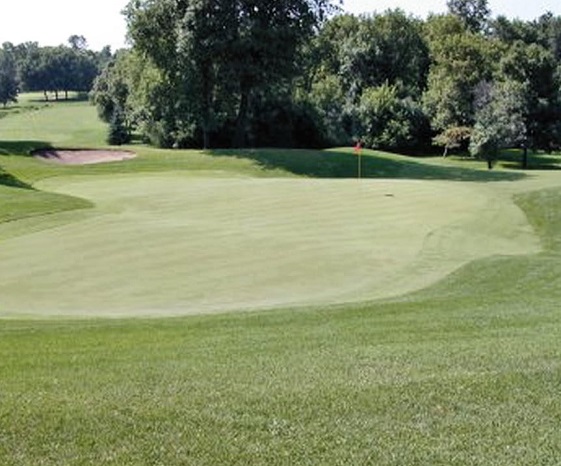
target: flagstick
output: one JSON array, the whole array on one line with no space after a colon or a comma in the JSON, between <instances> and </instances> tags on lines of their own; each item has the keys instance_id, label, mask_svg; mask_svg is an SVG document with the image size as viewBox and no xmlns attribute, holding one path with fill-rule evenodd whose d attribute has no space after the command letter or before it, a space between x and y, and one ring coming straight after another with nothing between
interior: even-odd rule
<instances>
[{"instance_id":1,"label":"flagstick","mask_svg":"<svg viewBox=\"0 0 561 466\"><path fill-rule=\"evenodd\" d=\"M354 148L354 152L357 157L357 161L358 167L357 173L358 179L361 179L362 175L361 171L361 157L362 147L360 141L357 141L357 143Z\"/></svg>"}]
</instances>

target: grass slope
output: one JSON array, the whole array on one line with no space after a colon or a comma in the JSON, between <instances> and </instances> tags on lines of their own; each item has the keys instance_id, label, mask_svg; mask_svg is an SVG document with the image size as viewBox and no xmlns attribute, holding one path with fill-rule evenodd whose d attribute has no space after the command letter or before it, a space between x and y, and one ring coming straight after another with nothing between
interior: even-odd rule
<instances>
[{"instance_id":1,"label":"grass slope","mask_svg":"<svg viewBox=\"0 0 561 466\"><path fill-rule=\"evenodd\" d=\"M88 208L94 205L85 200L79 198L66 196L53 193L43 192L31 189L24 189L0 185L0 223L9 222L39 216L52 214L68 210Z\"/></svg>"},{"instance_id":2,"label":"grass slope","mask_svg":"<svg viewBox=\"0 0 561 466\"><path fill-rule=\"evenodd\" d=\"M561 289L557 244L550 239L560 231L540 228L546 249L539 255L523 258L495 258L461 269L448 283L404 299L375 304L316 309L143 321L27 322L6 321L0 331L1 380L0 457L7 464L196 464L200 465L355 464L390 465L415 464L501 465L556 464L561 452L559 385L561 377L561 330L558 305ZM520 202L527 207L540 204L532 220L538 225L543 213L554 214L554 224L559 224L560 190L548 191L545 205L541 194L524 196Z\"/></svg>"},{"instance_id":3,"label":"grass slope","mask_svg":"<svg viewBox=\"0 0 561 466\"><path fill-rule=\"evenodd\" d=\"M454 249L461 253L475 248L463 243L470 238L483 249L496 247L485 242L492 237L514 248L527 232L526 218L540 239L541 250L535 254L490 256L469 263L432 286L407 295L375 302L270 311L159 319L39 320L3 319L0 326L0 465L150 465L271 465L294 464L321 465L500 465L557 464L561 453L559 388L561 381L560 276L561 190L556 172L523 175L508 171L488 172L458 167L457 161L434 159L421 162L368 151L370 176L390 176L424 180L392 182L343 180L256 179L266 177L330 176L323 164L330 162L335 177L351 176L357 160L342 149L331 153L266 151L204 153L139 149L140 157L131 164L73 168L44 166L17 151L36 144L37 139L2 129L11 116L0 120L0 162L11 187L1 187L13 200L38 188L51 191L67 200L80 196L95 203L94 207L0 224L0 254L7 259L18 242L32 244L54 232L75 232L79 225L109 223L112 214L116 225L149 209L162 215L175 204L165 195L161 203L149 194L155 188L160 199L163 184L195 197L184 202L207 204L212 218L224 212L202 193L222 182L234 189L224 195L213 188L214 198L231 194L232 200L262 183L268 188L289 197L299 182L309 190L336 186L383 195L360 201L382 212L383 202L402 201L403 189L414 189L406 199L421 206L423 192L439 195L430 209L418 207L399 217L402 207L392 210L406 231L406 217L412 216L408 230L423 230L425 223L413 221L414 215L429 214L437 220L444 205L459 210L460 220L427 237L419 263L434 256L455 261ZM17 269L34 260L23 248L0 270ZM318 198L356 219L336 194ZM275 204L264 198L260 212L287 211L282 198ZM295 208L309 221L316 203ZM400 237L388 234L383 244L400 248ZM54 234L44 248L57 247L56 240L73 238ZM65 251L79 267L82 257L71 249ZM472 217L463 209L473 204L480 207ZM12 285L34 292L33 283ZM148 189L144 200L134 180ZM52 142L48 134L37 134L38 141ZM168 218L168 222L185 220L180 215ZM122 175L139 171L138 179ZM53 255L52 265L65 258ZM54 269L45 266L44 279ZM393 198L384 196L391 185Z\"/></svg>"}]
</instances>

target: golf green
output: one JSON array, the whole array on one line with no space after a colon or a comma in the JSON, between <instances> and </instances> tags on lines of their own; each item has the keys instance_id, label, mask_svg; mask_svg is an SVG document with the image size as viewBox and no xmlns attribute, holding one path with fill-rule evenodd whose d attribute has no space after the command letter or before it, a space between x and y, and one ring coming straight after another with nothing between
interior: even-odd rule
<instances>
[{"instance_id":1,"label":"golf green","mask_svg":"<svg viewBox=\"0 0 561 466\"><path fill-rule=\"evenodd\" d=\"M96 206L76 213L55 214L33 219L33 229L18 228L17 222L0 226L0 235L6 238L0 251L0 316L163 316L319 304L354 302L397 295L428 286L469 261L494 254L519 254L537 252L539 244L524 216L508 195L479 183L458 183L442 181L266 179L217 177L209 172L207 177L176 172L164 174L58 177L40 182L37 188L87 199Z\"/></svg>"}]
</instances>

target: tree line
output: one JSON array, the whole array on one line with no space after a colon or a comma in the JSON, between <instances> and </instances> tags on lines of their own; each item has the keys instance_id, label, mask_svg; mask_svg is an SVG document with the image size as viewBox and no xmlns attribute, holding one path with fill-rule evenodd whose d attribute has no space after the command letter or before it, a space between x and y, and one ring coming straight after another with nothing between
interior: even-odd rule
<instances>
[{"instance_id":1,"label":"tree line","mask_svg":"<svg viewBox=\"0 0 561 466\"><path fill-rule=\"evenodd\" d=\"M507 147L551 151L561 148L561 18L548 12L531 21L492 16L486 0L447 0L448 12L419 19L397 9L377 14L355 16L341 13L333 0L131 0L125 10L131 48L113 55L94 82L91 96L102 119L110 123L109 142L127 143L135 131L147 142L162 147L231 147L254 146L319 147L350 144L359 140L368 147L406 153L426 152L440 146L444 156L457 147L489 160L490 166L500 150ZM25 84L30 89L69 88L68 80L60 84ZM20 65L20 81L33 74ZM39 77L33 83L44 83L50 80ZM33 46L23 56L33 56Z\"/></svg>"},{"instance_id":2,"label":"tree line","mask_svg":"<svg viewBox=\"0 0 561 466\"><path fill-rule=\"evenodd\" d=\"M72 35L68 40L68 45L62 45L55 47L43 47L34 41L15 45L9 42L4 43L0 51L0 102L5 106L11 102L17 102L17 98L20 92L43 92L46 101L52 94L57 101L61 92L67 100L69 91L87 93L91 90L95 79L112 58L110 47L106 47L100 52L89 51L86 39L79 35Z\"/></svg>"}]
</instances>

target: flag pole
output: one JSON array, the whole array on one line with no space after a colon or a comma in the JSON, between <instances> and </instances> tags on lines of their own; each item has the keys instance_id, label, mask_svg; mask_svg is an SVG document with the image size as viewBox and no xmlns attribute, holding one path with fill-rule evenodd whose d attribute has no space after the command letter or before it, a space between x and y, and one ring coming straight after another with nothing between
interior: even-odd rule
<instances>
[{"instance_id":1,"label":"flag pole","mask_svg":"<svg viewBox=\"0 0 561 466\"><path fill-rule=\"evenodd\" d=\"M362 148L361 141L357 141L357 142L354 148L354 151L357 156L357 166L358 164L357 171L358 179L362 178L361 160L361 156Z\"/></svg>"}]
</instances>

